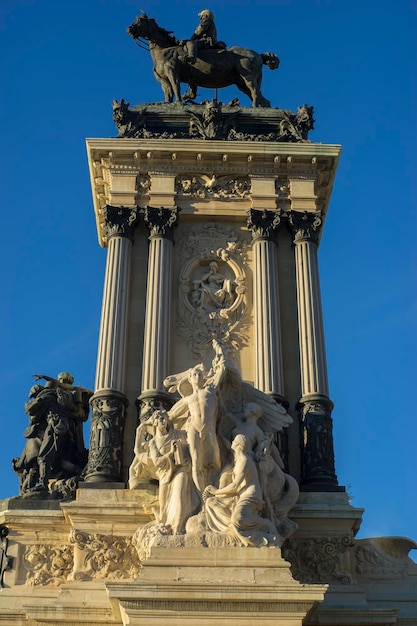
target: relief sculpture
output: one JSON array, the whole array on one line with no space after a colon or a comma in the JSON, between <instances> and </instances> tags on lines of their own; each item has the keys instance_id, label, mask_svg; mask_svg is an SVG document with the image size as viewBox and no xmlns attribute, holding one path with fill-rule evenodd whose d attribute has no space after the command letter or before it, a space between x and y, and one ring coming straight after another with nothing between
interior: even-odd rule
<instances>
[{"instance_id":1,"label":"relief sculpture","mask_svg":"<svg viewBox=\"0 0 417 626\"><path fill-rule=\"evenodd\" d=\"M231 229L224 230L213 224L209 224L199 230L191 229L182 242L184 260L179 277L179 294L177 312L177 330L181 337L190 345L195 356L201 358L209 349L214 338L228 347L228 350L237 349L245 344L246 340L248 306L246 298L246 276L242 266L244 261L243 246L235 232Z\"/></svg>"}]
</instances>

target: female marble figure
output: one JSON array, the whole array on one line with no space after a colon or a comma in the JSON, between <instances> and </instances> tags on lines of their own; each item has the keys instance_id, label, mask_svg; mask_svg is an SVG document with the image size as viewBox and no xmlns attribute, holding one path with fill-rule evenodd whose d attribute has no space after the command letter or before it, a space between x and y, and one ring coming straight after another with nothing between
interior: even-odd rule
<instances>
[{"instance_id":1,"label":"female marble figure","mask_svg":"<svg viewBox=\"0 0 417 626\"><path fill-rule=\"evenodd\" d=\"M183 534L185 530L185 524L187 520L198 508L201 503L193 484L191 473L191 462L185 432L173 428L169 421L165 410L158 410L153 415L155 430L155 436L148 442L148 453L155 469L155 476L159 481L159 513L158 520L160 524L171 529L172 534Z\"/></svg>"},{"instance_id":2,"label":"female marble figure","mask_svg":"<svg viewBox=\"0 0 417 626\"><path fill-rule=\"evenodd\" d=\"M200 285L199 289L200 293L200 298L199 305L202 309L209 310L213 310L229 306L232 297L231 288L232 290L231 281L225 278L218 270L218 264L213 260L209 265L209 271L200 278Z\"/></svg>"},{"instance_id":3,"label":"female marble figure","mask_svg":"<svg viewBox=\"0 0 417 626\"><path fill-rule=\"evenodd\" d=\"M268 519L261 517L264 504L257 468L251 453L250 444L244 435L238 434L234 439L231 445L234 457L234 464L231 482L220 489L210 485L204 490L203 496L206 521L210 530L220 532L230 532L241 540L244 545L266 545L271 542L275 543L278 538L278 533L273 523Z\"/></svg>"}]
</instances>

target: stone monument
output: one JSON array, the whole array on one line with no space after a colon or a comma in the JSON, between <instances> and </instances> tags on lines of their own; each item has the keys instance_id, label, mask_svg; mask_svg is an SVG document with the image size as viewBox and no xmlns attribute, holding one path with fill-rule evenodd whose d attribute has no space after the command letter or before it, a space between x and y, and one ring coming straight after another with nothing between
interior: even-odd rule
<instances>
[{"instance_id":1,"label":"stone monument","mask_svg":"<svg viewBox=\"0 0 417 626\"><path fill-rule=\"evenodd\" d=\"M319 279L318 250L341 147L310 142L314 107L303 104L293 112L272 107L260 90L262 65L277 70L279 57L218 42L214 13L204 8L194 35L182 42L143 13L127 30L134 39L146 39L166 102L132 107L123 99L112 102L117 138L86 140L99 243L106 250L107 260L94 392L77 386L68 371L55 378L39 374L24 408L29 418L24 451L12 461L20 479L20 495L1 502L0 622L9 625L139 625L279 624L283 626L367 624L410 626L417 623L417 566L407 555L417 545L409 539L394 537L355 540L363 510L353 507L335 472L332 426L333 405L329 393ZM242 106L237 98L226 105L217 98L197 104L198 86L220 88L233 84L251 100L252 107ZM82 427L91 407L91 434L88 452L83 445ZM190 88L181 95L181 82Z\"/></svg>"}]
</instances>

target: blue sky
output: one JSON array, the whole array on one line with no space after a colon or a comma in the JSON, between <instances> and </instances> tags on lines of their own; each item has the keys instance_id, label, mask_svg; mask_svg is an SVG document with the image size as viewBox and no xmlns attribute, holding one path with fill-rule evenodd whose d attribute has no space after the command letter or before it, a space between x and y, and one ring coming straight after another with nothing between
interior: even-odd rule
<instances>
[{"instance_id":1,"label":"blue sky","mask_svg":"<svg viewBox=\"0 0 417 626\"><path fill-rule=\"evenodd\" d=\"M401 535L417 539L416 447L417 417L415 408L417 339L416 236L416 127L417 1L297 0L184 2L95 0L3 0L0 7L0 57L2 61L1 125L2 285L1 363L2 399L0 454L0 498L16 495L19 487L9 459L21 453L27 419L23 409L34 372L54 375L63 370L72 371L78 384L93 388L105 258L105 251L98 247L84 138L115 136L111 100L125 98L131 105L162 100L148 53L136 47L125 30L142 9L181 39L191 36L203 7L215 11L218 34L229 45L242 45L261 52L277 52L282 64L277 72L264 71L264 93L275 107L294 110L304 102L315 106L316 127L309 137L315 142L342 144L343 151L319 253L331 396L336 406L333 413L337 475L353 497L352 504L366 509L360 536ZM238 94L233 88L219 92L219 98L226 103ZM202 99L213 98L213 92L201 90ZM242 95L241 104L250 104Z\"/></svg>"}]
</instances>

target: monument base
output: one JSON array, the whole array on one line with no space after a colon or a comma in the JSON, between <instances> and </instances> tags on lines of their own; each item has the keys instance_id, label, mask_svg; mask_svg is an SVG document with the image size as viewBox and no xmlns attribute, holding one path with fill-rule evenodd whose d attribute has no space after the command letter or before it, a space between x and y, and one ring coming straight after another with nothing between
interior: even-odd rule
<instances>
[{"instance_id":1,"label":"monument base","mask_svg":"<svg viewBox=\"0 0 417 626\"><path fill-rule=\"evenodd\" d=\"M318 603L322 602L328 585L302 585L291 576L290 564L283 560L280 548L246 548L242 547L212 548L179 548L151 547L149 558L143 562L139 578L135 582L106 583L114 614L119 615L123 625L153 626L157 622L172 626L186 623L201 626L220 622L229 626L275 624L284 626L301 626L306 617Z\"/></svg>"}]
</instances>

